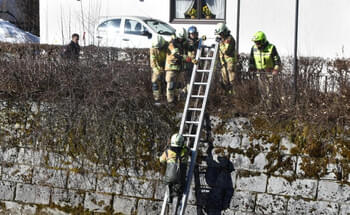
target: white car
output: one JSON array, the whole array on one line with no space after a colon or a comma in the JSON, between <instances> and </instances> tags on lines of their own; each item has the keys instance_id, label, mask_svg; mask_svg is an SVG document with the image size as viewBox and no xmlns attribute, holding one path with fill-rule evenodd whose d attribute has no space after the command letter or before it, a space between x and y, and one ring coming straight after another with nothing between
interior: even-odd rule
<instances>
[{"instance_id":1,"label":"white car","mask_svg":"<svg viewBox=\"0 0 350 215\"><path fill-rule=\"evenodd\" d=\"M7 21L0 19L0 42L17 43L39 43L40 41L39 37L36 36L32 34L21 29Z\"/></svg>"},{"instance_id":2,"label":"white car","mask_svg":"<svg viewBox=\"0 0 350 215\"><path fill-rule=\"evenodd\" d=\"M110 17L102 19L97 26L96 30L98 46L106 47L129 48L150 48L152 43L152 38L153 38L159 35L163 36L165 40L170 40L171 36L175 32L175 28L164 22L159 20L147 17L129 16L121 16L119 17Z\"/></svg>"}]
</instances>

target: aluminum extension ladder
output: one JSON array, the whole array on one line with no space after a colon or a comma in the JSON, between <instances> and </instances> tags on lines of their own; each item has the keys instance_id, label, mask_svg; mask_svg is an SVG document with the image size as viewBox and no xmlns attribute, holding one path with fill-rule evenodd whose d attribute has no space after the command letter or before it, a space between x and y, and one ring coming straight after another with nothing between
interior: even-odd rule
<instances>
[{"instance_id":1,"label":"aluminum extension ladder","mask_svg":"<svg viewBox=\"0 0 350 215\"><path fill-rule=\"evenodd\" d=\"M185 137L186 144L191 150L191 159L189 168L187 173L185 190L180 201L176 206L177 208L171 211L173 215L184 215L186 208L191 186L191 183L196 162L197 156L198 143L200 142L200 138L207 100L217 57L219 44L216 42L211 46L206 46L202 44L202 40L200 40L196 55L197 64L193 68L190 84L180 126L179 134L181 134ZM166 190L162 206L161 215L166 215L167 204L169 196L169 189Z\"/></svg>"}]
</instances>

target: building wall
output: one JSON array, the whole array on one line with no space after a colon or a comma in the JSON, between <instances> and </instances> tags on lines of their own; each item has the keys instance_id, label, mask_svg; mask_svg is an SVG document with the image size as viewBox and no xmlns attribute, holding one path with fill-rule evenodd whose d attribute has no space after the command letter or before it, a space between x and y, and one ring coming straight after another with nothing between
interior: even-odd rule
<instances>
[{"instance_id":1,"label":"building wall","mask_svg":"<svg viewBox=\"0 0 350 215\"><path fill-rule=\"evenodd\" d=\"M76 32L81 34L86 31L86 45L93 43L94 29L100 16L125 15L134 15L149 16L169 22L170 1L158 0L146 0L142 1L136 0L120 1L110 0L57 0L53 1L47 0L40 0L40 15L41 37L42 43L57 44L63 44L68 42L71 33ZM304 56L339 57L350 57L350 29L348 26L350 1L346 0L310 0L306 1L300 1L299 22L299 47L298 54ZM293 54L294 38L295 0L287 0L283 1L277 0L250 0L241 2L240 38L239 42L240 52L248 53L252 44L251 40L252 36L256 31L261 30L266 33L269 41L276 45L281 55L287 56ZM226 22L235 37L236 34L236 11L237 0L227 0ZM212 36L215 28L215 24L198 24L197 26L201 34ZM183 27L189 27L191 24L173 24L174 28Z\"/></svg>"}]
</instances>

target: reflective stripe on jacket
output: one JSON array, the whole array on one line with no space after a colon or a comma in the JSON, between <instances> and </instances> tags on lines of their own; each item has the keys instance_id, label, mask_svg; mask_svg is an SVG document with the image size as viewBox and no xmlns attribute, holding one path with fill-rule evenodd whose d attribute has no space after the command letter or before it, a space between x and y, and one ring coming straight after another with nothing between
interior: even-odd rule
<instances>
[{"instance_id":1,"label":"reflective stripe on jacket","mask_svg":"<svg viewBox=\"0 0 350 215\"><path fill-rule=\"evenodd\" d=\"M168 150L164 152L163 153L160 158L159 157L161 163L164 162L170 163L172 162L176 162L176 152L170 149L166 149ZM182 148L181 153L181 154L180 158L181 162L187 162L187 155L188 151L187 148Z\"/></svg>"},{"instance_id":2,"label":"reflective stripe on jacket","mask_svg":"<svg viewBox=\"0 0 350 215\"><path fill-rule=\"evenodd\" d=\"M280 58L274 45L267 43L263 48L261 51L255 44L252 48L251 53L250 59L251 58L249 67L255 70L264 70L268 71L273 69L278 70L281 63Z\"/></svg>"},{"instance_id":3,"label":"reflective stripe on jacket","mask_svg":"<svg viewBox=\"0 0 350 215\"><path fill-rule=\"evenodd\" d=\"M167 52L165 68L166 71L179 71L182 69L183 65L183 59L184 61L187 57L185 54L187 49L186 46L186 42L180 43L174 39L170 41L169 44Z\"/></svg>"},{"instance_id":4,"label":"reflective stripe on jacket","mask_svg":"<svg viewBox=\"0 0 350 215\"><path fill-rule=\"evenodd\" d=\"M235 55L235 41L232 35L229 34L226 38L221 41L219 45L220 59L221 64L223 65L227 63L234 63L236 60Z\"/></svg>"},{"instance_id":5,"label":"reflective stripe on jacket","mask_svg":"<svg viewBox=\"0 0 350 215\"><path fill-rule=\"evenodd\" d=\"M152 69L154 72L158 72L162 70L164 70L165 65L166 57L167 48L157 49L159 48L151 48L150 51L150 65ZM167 43L166 46L164 47L167 47Z\"/></svg>"}]
</instances>

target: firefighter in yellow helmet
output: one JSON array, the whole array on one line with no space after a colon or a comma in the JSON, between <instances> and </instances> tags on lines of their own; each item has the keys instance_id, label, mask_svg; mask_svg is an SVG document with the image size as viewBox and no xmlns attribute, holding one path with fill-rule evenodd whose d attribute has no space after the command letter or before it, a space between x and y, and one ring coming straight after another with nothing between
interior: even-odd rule
<instances>
[{"instance_id":1,"label":"firefighter in yellow helmet","mask_svg":"<svg viewBox=\"0 0 350 215\"><path fill-rule=\"evenodd\" d=\"M235 40L227 27L224 23L218 23L215 30L215 34L219 36L215 39L220 43L219 46L219 56L222 67L221 72L223 86L226 91L230 94L234 94L235 93L233 89L235 78L236 80L235 63L236 65L235 46Z\"/></svg>"},{"instance_id":2,"label":"firefighter in yellow helmet","mask_svg":"<svg viewBox=\"0 0 350 215\"><path fill-rule=\"evenodd\" d=\"M166 57L168 46L168 42L164 40L163 36L158 36L153 39L152 43L152 47L150 50L150 63L152 70L152 86L153 96L156 103L156 104L160 104L159 103L161 96L162 89L161 88L163 82Z\"/></svg>"},{"instance_id":3,"label":"firefighter in yellow helmet","mask_svg":"<svg viewBox=\"0 0 350 215\"><path fill-rule=\"evenodd\" d=\"M262 31L259 31L254 34L252 41L255 43L251 49L251 51L249 61L249 71L270 73L273 75L277 75L278 73L281 69L281 62L280 57L275 46L267 41L266 36Z\"/></svg>"},{"instance_id":4,"label":"firefighter in yellow helmet","mask_svg":"<svg viewBox=\"0 0 350 215\"><path fill-rule=\"evenodd\" d=\"M172 103L176 102L175 97L176 99L176 91L177 85L176 87L178 76L179 78L179 73L183 71L184 62L191 62L196 63L194 58L193 59L187 55L187 51L188 47L187 42L187 33L185 29L181 28L176 31L171 40L168 47L166 59L165 69L166 73L167 91L167 99L168 103Z\"/></svg>"},{"instance_id":5,"label":"firefighter in yellow helmet","mask_svg":"<svg viewBox=\"0 0 350 215\"><path fill-rule=\"evenodd\" d=\"M186 178L187 164L189 152L188 148L184 144L184 137L176 132L171 138L170 143L170 148L166 149L162 154L160 158L160 163L166 163L167 165L164 180L165 184L168 186L169 192L169 201L171 204L173 197L180 197L184 190L186 182Z\"/></svg>"},{"instance_id":6,"label":"firefighter in yellow helmet","mask_svg":"<svg viewBox=\"0 0 350 215\"><path fill-rule=\"evenodd\" d=\"M275 92L272 89L274 83L274 79L273 77L277 75L281 70L281 60L279 55L275 46L267 41L266 36L262 31L259 31L254 34L252 41L255 43L251 49L249 60L249 72L255 72L258 80L258 86L262 99L262 103L266 105L268 108L272 108L272 102L273 96L271 95Z\"/></svg>"}]
</instances>

